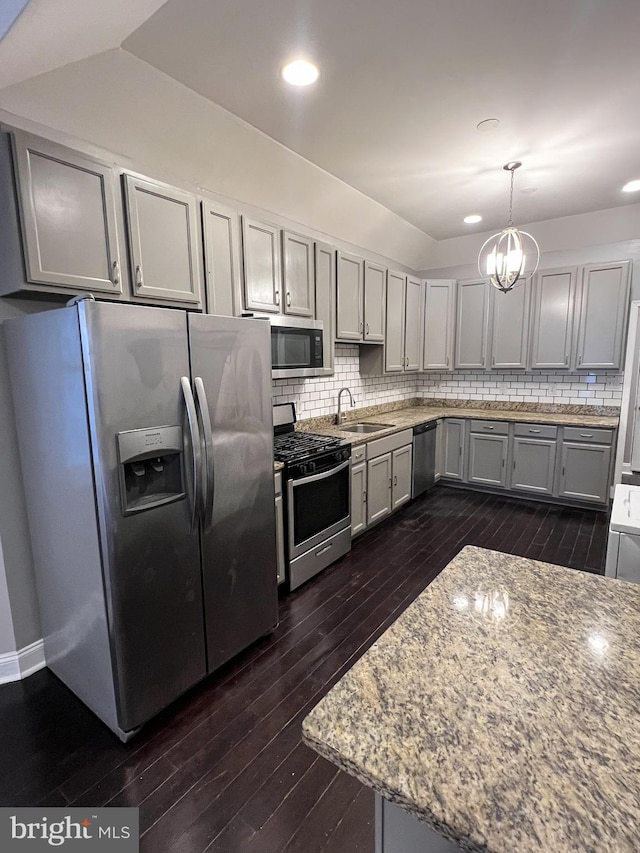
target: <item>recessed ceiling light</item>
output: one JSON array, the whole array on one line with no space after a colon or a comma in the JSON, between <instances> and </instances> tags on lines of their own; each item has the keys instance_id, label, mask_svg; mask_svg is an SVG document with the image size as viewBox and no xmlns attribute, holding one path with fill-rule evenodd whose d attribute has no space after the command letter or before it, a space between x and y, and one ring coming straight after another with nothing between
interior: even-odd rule
<instances>
[{"instance_id":1,"label":"recessed ceiling light","mask_svg":"<svg viewBox=\"0 0 640 853\"><path fill-rule=\"evenodd\" d=\"M478 123L476 127L479 132L485 132L493 130L497 128L500 124L500 120L493 118L489 118Z\"/></svg>"},{"instance_id":2,"label":"recessed ceiling light","mask_svg":"<svg viewBox=\"0 0 640 853\"><path fill-rule=\"evenodd\" d=\"M282 76L286 82L296 86L306 86L315 82L319 75L319 70L314 64L305 60L296 60L287 64L282 70Z\"/></svg>"},{"instance_id":3,"label":"recessed ceiling light","mask_svg":"<svg viewBox=\"0 0 640 853\"><path fill-rule=\"evenodd\" d=\"M482 221L482 216L475 214L471 215L469 215L465 217L463 221L467 224L474 224L479 222Z\"/></svg>"},{"instance_id":4,"label":"recessed ceiling light","mask_svg":"<svg viewBox=\"0 0 640 853\"><path fill-rule=\"evenodd\" d=\"M622 192L635 192L640 191L640 180L635 179L625 184L622 188Z\"/></svg>"}]
</instances>

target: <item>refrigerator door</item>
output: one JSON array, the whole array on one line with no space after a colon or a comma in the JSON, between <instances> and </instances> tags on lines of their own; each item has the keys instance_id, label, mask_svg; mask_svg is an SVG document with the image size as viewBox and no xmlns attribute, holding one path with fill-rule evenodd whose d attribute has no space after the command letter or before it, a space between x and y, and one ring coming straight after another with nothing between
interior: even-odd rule
<instances>
[{"instance_id":1,"label":"refrigerator door","mask_svg":"<svg viewBox=\"0 0 640 853\"><path fill-rule=\"evenodd\" d=\"M277 576L271 380L270 329L266 321L193 314L188 316L192 373L203 434L205 468L210 471L203 501L203 521L201 535L208 669L212 671L277 625Z\"/></svg>"},{"instance_id":2,"label":"refrigerator door","mask_svg":"<svg viewBox=\"0 0 640 853\"><path fill-rule=\"evenodd\" d=\"M80 323L97 503L112 654L114 660L120 729L127 732L142 724L206 674L201 573L197 525L192 523L194 485L193 478L193 453L199 454L199 437L190 423L181 378L190 376L186 313L165 309L83 301L79 306Z\"/></svg>"}]
</instances>

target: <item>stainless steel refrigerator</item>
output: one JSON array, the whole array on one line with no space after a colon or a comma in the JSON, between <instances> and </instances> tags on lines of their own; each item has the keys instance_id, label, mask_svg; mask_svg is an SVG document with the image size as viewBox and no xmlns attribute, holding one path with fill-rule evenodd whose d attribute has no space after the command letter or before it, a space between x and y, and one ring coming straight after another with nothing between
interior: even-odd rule
<instances>
[{"instance_id":1,"label":"stainless steel refrigerator","mask_svg":"<svg viewBox=\"0 0 640 853\"><path fill-rule=\"evenodd\" d=\"M277 625L276 521L274 507L270 329L264 321L216 317L177 310L83 301L73 306L7 321L5 328L47 666L123 740L183 692Z\"/></svg>"}]
</instances>

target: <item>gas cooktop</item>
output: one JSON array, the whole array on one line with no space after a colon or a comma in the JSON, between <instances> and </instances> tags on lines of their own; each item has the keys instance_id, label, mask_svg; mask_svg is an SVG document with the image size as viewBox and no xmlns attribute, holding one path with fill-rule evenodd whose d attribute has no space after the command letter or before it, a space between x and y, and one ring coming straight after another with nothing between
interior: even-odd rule
<instances>
[{"instance_id":1,"label":"gas cooktop","mask_svg":"<svg viewBox=\"0 0 640 853\"><path fill-rule=\"evenodd\" d=\"M276 461L285 462L295 461L313 456L340 446L344 443L342 439L333 437L304 432L297 432L293 431L274 436L274 457Z\"/></svg>"}]
</instances>

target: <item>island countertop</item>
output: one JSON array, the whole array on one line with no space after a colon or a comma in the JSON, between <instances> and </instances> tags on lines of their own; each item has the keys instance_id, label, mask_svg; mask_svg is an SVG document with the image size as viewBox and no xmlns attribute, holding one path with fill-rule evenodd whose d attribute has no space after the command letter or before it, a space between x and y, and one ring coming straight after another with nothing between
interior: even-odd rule
<instances>
[{"instance_id":1,"label":"island countertop","mask_svg":"<svg viewBox=\"0 0 640 853\"><path fill-rule=\"evenodd\" d=\"M303 722L303 740L319 753L466 850L499 853L632 853L640 849L640 586L475 547L466 547L317 705Z\"/></svg>"}]
</instances>

